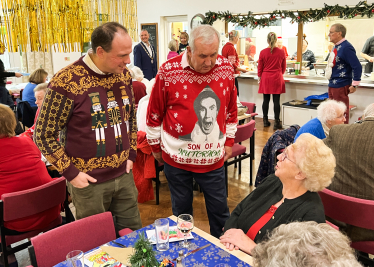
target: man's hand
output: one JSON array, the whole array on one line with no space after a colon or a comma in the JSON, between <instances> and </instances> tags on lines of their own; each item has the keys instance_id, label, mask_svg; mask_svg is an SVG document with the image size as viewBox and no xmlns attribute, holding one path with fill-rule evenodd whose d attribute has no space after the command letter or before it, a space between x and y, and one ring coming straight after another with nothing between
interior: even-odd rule
<instances>
[{"instance_id":1,"label":"man's hand","mask_svg":"<svg viewBox=\"0 0 374 267\"><path fill-rule=\"evenodd\" d=\"M240 229L229 229L229 230L225 232L225 234L220 237L220 242L226 246L226 248L230 250L230 251L239 249L249 254L251 254L252 249L256 246L256 243L252 240Z\"/></svg>"},{"instance_id":2,"label":"man's hand","mask_svg":"<svg viewBox=\"0 0 374 267\"><path fill-rule=\"evenodd\" d=\"M156 160L160 163L164 163L163 159L162 158L162 152L155 152L157 153L153 152L152 153L153 155Z\"/></svg>"},{"instance_id":3,"label":"man's hand","mask_svg":"<svg viewBox=\"0 0 374 267\"><path fill-rule=\"evenodd\" d=\"M348 93L350 94L355 92L356 90L357 89L353 86L350 86L349 89L350 92Z\"/></svg>"},{"instance_id":4,"label":"man's hand","mask_svg":"<svg viewBox=\"0 0 374 267\"><path fill-rule=\"evenodd\" d=\"M127 160L126 171L126 173L129 173L133 168L133 161L129 160Z\"/></svg>"},{"instance_id":5,"label":"man's hand","mask_svg":"<svg viewBox=\"0 0 374 267\"><path fill-rule=\"evenodd\" d=\"M15 75L17 78L24 76L20 73L16 72Z\"/></svg>"},{"instance_id":6,"label":"man's hand","mask_svg":"<svg viewBox=\"0 0 374 267\"><path fill-rule=\"evenodd\" d=\"M83 188L88 186L90 184L87 182L95 183L98 181L89 175L85 173L81 172L79 172L79 174L72 180L70 182L74 187L79 188Z\"/></svg>"},{"instance_id":7,"label":"man's hand","mask_svg":"<svg viewBox=\"0 0 374 267\"><path fill-rule=\"evenodd\" d=\"M225 150L224 161L226 161L231 157L232 153L232 147L226 146L224 148Z\"/></svg>"},{"instance_id":8,"label":"man's hand","mask_svg":"<svg viewBox=\"0 0 374 267\"><path fill-rule=\"evenodd\" d=\"M369 61L372 62L374 62L374 57L371 57Z\"/></svg>"}]
</instances>

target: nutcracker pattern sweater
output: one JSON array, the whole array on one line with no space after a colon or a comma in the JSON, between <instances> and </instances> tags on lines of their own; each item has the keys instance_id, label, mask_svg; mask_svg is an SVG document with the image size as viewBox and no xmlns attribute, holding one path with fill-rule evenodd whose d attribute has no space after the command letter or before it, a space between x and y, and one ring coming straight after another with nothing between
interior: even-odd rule
<instances>
[{"instance_id":1,"label":"nutcracker pattern sweater","mask_svg":"<svg viewBox=\"0 0 374 267\"><path fill-rule=\"evenodd\" d=\"M35 142L48 161L69 181L76 177L79 172L84 172L97 179L97 184L120 176L126 171L126 159L135 160L136 156L137 134L135 108L131 77L127 69L123 74L112 74L102 75L95 72L87 66L82 58L58 72L51 81L38 117L34 134ZM56 140L61 130L60 143Z\"/></svg>"},{"instance_id":2,"label":"nutcracker pattern sweater","mask_svg":"<svg viewBox=\"0 0 374 267\"><path fill-rule=\"evenodd\" d=\"M352 76L354 81L360 82L361 79L362 67L357 57L356 52L353 46L345 39L343 42L334 47L333 52L335 56L333 63L331 78L330 78L328 86L334 88L340 88L352 84Z\"/></svg>"},{"instance_id":3,"label":"nutcracker pattern sweater","mask_svg":"<svg viewBox=\"0 0 374 267\"><path fill-rule=\"evenodd\" d=\"M148 106L146 131L148 141L154 153L162 151L163 160L170 165L182 169L200 173L208 172L223 166L224 146L233 146L236 131L237 119L236 89L234 85L234 71L230 62L225 58L219 55L214 66L206 75L195 71L189 64L187 58L187 53L169 60L160 67L152 92Z\"/></svg>"}]
</instances>

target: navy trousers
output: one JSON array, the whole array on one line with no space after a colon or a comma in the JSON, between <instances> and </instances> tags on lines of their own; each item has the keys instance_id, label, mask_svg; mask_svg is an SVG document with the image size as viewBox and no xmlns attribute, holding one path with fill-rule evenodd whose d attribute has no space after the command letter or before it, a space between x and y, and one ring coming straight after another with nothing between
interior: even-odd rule
<instances>
[{"instance_id":1,"label":"navy trousers","mask_svg":"<svg viewBox=\"0 0 374 267\"><path fill-rule=\"evenodd\" d=\"M174 215L177 216L181 214L189 214L193 215L193 177L201 188L204 194L205 201L210 227L210 234L218 238L222 233L222 229L226 221L230 215L227 203L225 179L224 167L219 168L210 172L204 173L195 173L191 171L188 171L174 167L164 162L164 170L168 183L170 189L172 205L172 210Z\"/></svg>"}]
</instances>

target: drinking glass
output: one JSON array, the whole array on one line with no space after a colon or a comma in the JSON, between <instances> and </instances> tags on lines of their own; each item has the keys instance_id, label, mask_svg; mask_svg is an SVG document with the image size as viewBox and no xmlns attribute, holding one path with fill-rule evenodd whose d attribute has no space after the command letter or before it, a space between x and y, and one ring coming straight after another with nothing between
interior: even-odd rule
<instances>
[{"instance_id":1,"label":"drinking glass","mask_svg":"<svg viewBox=\"0 0 374 267\"><path fill-rule=\"evenodd\" d=\"M66 257L67 261L67 266L70 267L84 267L84 254L82 251L78 250L74 250L74 251L69 252Z\"/></svg>"},{"instance_id":2,"label":"drinking glass","mask_svg":"<svg viewBox=\"0 0 374 267\"><path fill-rule=\"evenodd\" d=\"M180 232L184 234L184 240L182 244L180 245L184 248L189 248L190 244L191 243L187 242L186 235L191 232L194 226L194 223L193 216L188 214L182 214L178 216L177 223L177 227L180 231Z\"/></svg>"},{"instance_id":3,"label":"drinking glass","mask_svg":"<svg viewBox=\"0 0 374 267\"><path fill-rule=\"evenodd\" d=\"M164 218L160 219L156 219L154 224L155 226L156 242L156 246L157 250L161 251L165 251L169 249L169 223L168 219Z\"/></svg>"}]
</instances>

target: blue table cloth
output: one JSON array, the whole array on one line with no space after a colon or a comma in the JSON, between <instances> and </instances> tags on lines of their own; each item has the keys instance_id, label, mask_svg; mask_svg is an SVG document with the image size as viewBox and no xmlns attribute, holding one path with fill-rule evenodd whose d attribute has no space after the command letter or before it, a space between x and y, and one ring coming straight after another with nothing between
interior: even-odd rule
<instances>
[{"instance_id":1,"label":"blue table cloth","mask_svg":"<svg viewBox=\"0 0 374 267\"><path fill-rule=\"evenodd\" d=\"M178 257L178 252L182 250L185 253L210 243L211 245L204 249L190 255L185 258L185 262L186 266L201 267L213 266L222 267L250 267L250 265L242 261L228 252L222 249L193 232L194 239L187 240L191 243L189 249L182 248L180 245L182 241L173 242L169 243L169 249L166 251L158 252L156 256L159 262L166 258L170 260ZM146 235L146 230L154 229L154 225L152 224L117 239L115 241L132 248L139 237L138 234L142 232ZM55 267L67 267L66 261L55 265ZM177 224L173 220L169 219L169 225L173 226ZM118 246L113 243L109 245ZM153 245L154 250L156 250L155 245Z\"/></svg>"}]
</instances>

